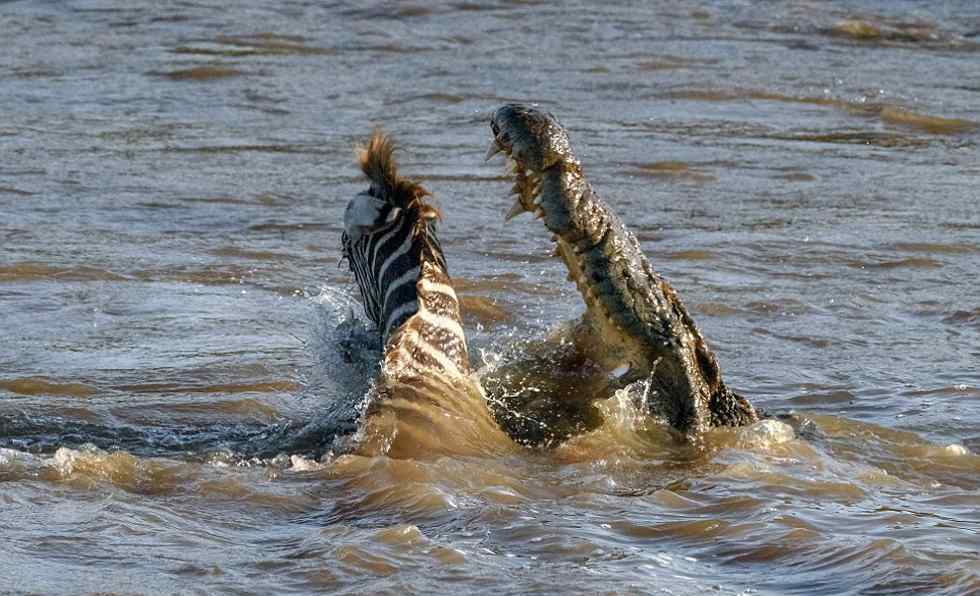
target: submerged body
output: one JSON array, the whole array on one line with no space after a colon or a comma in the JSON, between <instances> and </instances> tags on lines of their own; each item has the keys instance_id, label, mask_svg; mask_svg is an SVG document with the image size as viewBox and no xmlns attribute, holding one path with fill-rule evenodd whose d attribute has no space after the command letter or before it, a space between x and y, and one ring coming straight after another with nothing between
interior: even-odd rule
<instances>
[{"instance_id":1,"label":"submerged body","mask_svg":"<svg viewBox=\"0 0 980 596\"><path fill-rule=\"evenodd\" d=\"M542 220L556 244L556 252L568 268L570 280L575 281L588 309L573 331L574 347L614 377L615 384L624 387L640 380L650 383L644 397L650 413L664 417L670 425L695 443L712 426L739 426L759 420L757 414L749 402L729 389L722 380L717 360L671 286L651 267L634 236L604 202L596 196L570 146L566 132L552 115L519 105L505 105L491 117L492 140L487 159L502 151L514 161L514 192L518 195L508 219L528 210Z\"/></svg>"}]
</instances>

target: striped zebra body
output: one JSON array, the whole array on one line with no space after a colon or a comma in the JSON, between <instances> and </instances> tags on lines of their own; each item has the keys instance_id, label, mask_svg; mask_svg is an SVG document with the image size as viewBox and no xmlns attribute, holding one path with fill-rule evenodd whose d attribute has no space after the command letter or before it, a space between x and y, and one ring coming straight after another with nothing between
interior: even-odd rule
<instances>
[{"instance_id":1,"label":"striped zebra body","mask_svg":"<svg viewBox=\"0 0 980 596\"><path fill-rule=\"evenodd\" d=\"M461 323L458 299L452 287L445 260L436 233L437 210L423 199L428 193L420 186L397 175L391 154L393 149L391 141L376 132L360 156L361 167L371 182L371 189L354 197L345 214L345 231L342 237L342 248L361 294L366 315L378 328L384 349L382 372L390 390L409 389L416 393L447 393L456 382L469 374L469 364L464 332Z\"/></svg>"},{"instance_id":2,"label":"striped zebra body","mask_svg":"<svg viewBox=\"0 0 980 596\"><path fill-rule=\"evenodd\" d=\"M431 373L437 373L440 378L459 378L469 374L469 362L464 332L461 324L458 299L450 283L444 268L433 262L423 262L416 287L417 297L417 311L400 325L386 345L384 368L386 374L393 377L424 377Z\"/></svg>"}]
</instances>

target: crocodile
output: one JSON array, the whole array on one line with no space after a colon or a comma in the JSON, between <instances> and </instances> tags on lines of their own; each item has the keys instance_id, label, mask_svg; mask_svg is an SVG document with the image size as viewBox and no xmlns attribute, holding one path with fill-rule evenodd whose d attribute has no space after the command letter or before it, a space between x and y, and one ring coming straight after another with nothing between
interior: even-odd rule
<instances>
[{"instance_id":1,"label":"crocodile","mask_svg":"<svg viewBox=\"0 0 980 596\"><path fill-rule=\"evenodd\" d=\"M595 193L571 147L567 132L553 115L524 105L510 104L498 108L490 118L491 139L485 160L504 153L511 165L515 201L506 216L507 221L527 211L542 221L555 244L555 252L567 267L569 280L573 281L585 301L586 311L571 329L573 348L613 378L612 388L635 387L640 381L647 384L642 398L649 414L665 420L688 441L699 445L705 432L713 427L747 425L760 419L750 402L724 384L718 361L672 286L652 267L637 240L611 208Z\"/></svg>"}]
</instances>

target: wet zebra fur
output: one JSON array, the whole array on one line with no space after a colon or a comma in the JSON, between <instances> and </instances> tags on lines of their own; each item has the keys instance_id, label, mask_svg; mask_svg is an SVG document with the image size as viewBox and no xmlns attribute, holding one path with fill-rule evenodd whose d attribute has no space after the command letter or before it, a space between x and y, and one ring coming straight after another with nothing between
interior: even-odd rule
<instances>
[{"instance_id":1,"label":"wet zebra fur","mask_svg":"<svg viewBox=\"0 0 980 596\"><path fill-rule=\"evenodd\" d=\"M469 364L465 338L461 323L458 299L452 287L445 260L436 232L440 212L425 200L429 192L414 181L399 176L393 155L394 145L386 135L376 131L365 146L358 151L358 163L370 183L369 189L356 195L349 203L345 212L342 251L349 264L362 298L365 313L378 329L384 350L382 372L390 385L407 384L417 392L469 374Z\"/></svg>"}]
</instances>

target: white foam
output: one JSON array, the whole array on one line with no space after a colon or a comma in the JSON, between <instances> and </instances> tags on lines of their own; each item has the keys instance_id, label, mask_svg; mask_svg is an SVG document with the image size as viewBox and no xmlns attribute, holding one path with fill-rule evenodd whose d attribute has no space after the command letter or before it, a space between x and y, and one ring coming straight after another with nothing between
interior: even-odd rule
<instances>
[{"instance_id":1,"label":"white foam","mask_svg":"<svg viewBox=\"0 0 980 596\"><path fill-rule=\"evenodd\" d=\"M28 454L15 450L7 448L0 448L0 470L11 470L19 467L32 457Z\"/></svg>"},{"instance_id":2,"label":"white foam","mask_svg":"<svg viewBox=\"0 0 980 596\"><path fill-rule=\"evenodd\" d=\"M969 449L962 445L958 444L951 444L946 446L943 450L945 454L958 456L969 455L970 453Z\"/></svg>"},{"instance_id":3,"label":"white foam","mask_svg":"<svg viewBox=\"0 0 980 596\"><path fill-rule=\"evenodd\" d=\"M57 450L50 462L59 472L64 477L70 476L73 472L75 463L80 455L80 452L69 448L62 447Z\"/></svg>"},{"instance_id":4,"label":"white foam","mask_svg":"<svg viewBox=\"0 0 980 596\"><path fill-rule=\"evenodd\" d=\"M739 430L738 436L741 442L748 446L765 449L772 446L788 442L795 438L795 432L791 426L773 419L766 419L746 427Z\"/></svg>"},{"instance_id":5,"label":"white foam","mask_svg":"<svg viewBox=\"0 0 980 596\"><path fill-rule=\"evenodd\" d=\"M297 455L290 456L291 471L300 472L307 472L320 470L325 468L325 465L315 460L307 458Z\"/></svg>"}]
</instances>

